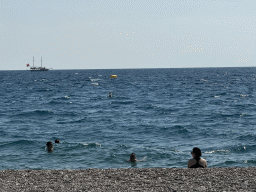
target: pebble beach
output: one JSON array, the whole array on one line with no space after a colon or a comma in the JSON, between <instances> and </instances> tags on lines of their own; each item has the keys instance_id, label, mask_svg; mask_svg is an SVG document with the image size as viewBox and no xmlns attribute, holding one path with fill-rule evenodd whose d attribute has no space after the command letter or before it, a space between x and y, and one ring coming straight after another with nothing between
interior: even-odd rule
<instances>
[{"instance_id":1,"label":"pebble beach","mask_svg":"<svg viewBox=\"0 0 256 192\"><path fill-rule=\"evenodd\" d=\"M73 170L0 170L0 191L256 191L256 167L251 168L213 168L199 169L177 168L140 168L117 169L95 169Z\"/></svg>"}]
</instances>

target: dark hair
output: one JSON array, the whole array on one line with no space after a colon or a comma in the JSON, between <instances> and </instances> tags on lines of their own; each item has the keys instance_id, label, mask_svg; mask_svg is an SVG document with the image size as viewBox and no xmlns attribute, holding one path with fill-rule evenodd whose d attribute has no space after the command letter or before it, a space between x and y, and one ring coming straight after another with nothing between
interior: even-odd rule
<instances>
[{"instance_id":1,"label":"dark hair","mask_svg":"<svg viewBox=\"0 0 256 192\"><path fill-rule=\"evenodd\" d=\"M55 143L59 143L61 142L57 139L56 138Z\"/></svg>"},{"instance_id":2,"label":"dark hair","mask_svg":"<svg viewBox=\"0 0 256 192\"><path fill-rule=\"evenodd\" d=\"M131 153L130 157L136 157L136 154L135 153Z\"/></svg>"},{"instance_id":3,"label":"dark hair","mask_svg":"<svg viewBox=\"0 0 256 192\"><path fill-rule=\"evenodd\" d=\"M48 141L46 145L48 146L46 147L52 147L53 145L54 144L50 141L49 142Z\"/></svg>"},{"instance_id":4,"label":"dark hair","mask_svg":"<svg viewBox=\"0 0 256 192\"><path fill-rule=\"evenodd\" d=\"M49 142L46 143L48 144L46 144L48 152L52 152L53 150L53 144L50 140Z\"/></svg>"},{"instance_id":5,"label":"dark hair","mask_svg":"<svg viewBox=\"0 0 256 192\"><path fill-rule=\"evenodd\" d=\"M132 162L136 161L136 154L135 153L131 153L130 158L131 163Z\"/></svg>"},{"instance_id":6,"label":"dark hair","mask_svg":"<svg viewBox=\"0 0 256 192\"><path fill-rule=\"evenodd\" d=\"M199 160L202 154L200 149L198 147L194 147L192 153L194 153L196 157L196 160Z\"/></svg>"}]
</instances>

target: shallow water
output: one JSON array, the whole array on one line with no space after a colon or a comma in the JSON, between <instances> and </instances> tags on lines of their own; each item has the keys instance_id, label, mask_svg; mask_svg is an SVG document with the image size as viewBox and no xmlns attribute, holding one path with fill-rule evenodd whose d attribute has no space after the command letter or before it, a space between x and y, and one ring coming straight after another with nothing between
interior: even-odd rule
<instances>
[{"instance_id":1,"label":"shallow water","mask_svg":"<svg viewBox=\"0 0 256 192\"><path fill-rule=\"evenodd\" d=\"M186 168L188 159L192 157L190 152L194 146L200 147L209 167L248 167L256 165L255 156L256 123L255 116L256 111L255 82L256 68L194 68L190 69L134 69L112 70L68 70L62 71L54 70L46 72L14 71L0 71L0 146L1 150L0 157L1 162L0 169L67 169L149 167L173 167ZM62 143L54 144L54 153L48 153L45 147L47 141L53 141L58 138ZM133 164L126 162L132 152L136 153L138 159L143 161ZM113 74L118 75L117 80L109 77ZM114 97L109 97L110 91Z\"/></svg>"}]
</instances>

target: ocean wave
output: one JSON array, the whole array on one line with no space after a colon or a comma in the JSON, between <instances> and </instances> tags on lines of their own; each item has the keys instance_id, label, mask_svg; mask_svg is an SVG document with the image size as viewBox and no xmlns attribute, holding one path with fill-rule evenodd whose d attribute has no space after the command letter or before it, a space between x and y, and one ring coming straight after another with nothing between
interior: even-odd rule
<instances>
[{"instance_id":1,"label":"ocean wave","mask_svg":"<svg viewBox=\"0 0 256 192\"><path fill-rule=\"evenodd\" d=\"M135 102L131 100L129 101L114 101L113 100L112 105L127 105L132 104Z\"/></svg>"},{"instance_id":2,"label":"ocean wave","mask_svg":"<svg viewBox=\"0 0 256 192\"><path fill-rule=\"evenodd\" d=\"M209 154L218 154L225 155L230 154L228 155L232 154L249 153L254 151L256 147L256 145L239 145L235 146L228 146L223 149L219 149L207 151L204 153Z\"/></svg>"},{"instance_id":3,"label":"ocean wave","mask_svg":"<svg viewBox=\"0 0 256 192\"><path fill-rule=\"evenodd\" d=\"M176 126L171 126L169 129L169 131L173 134L177 134L184 135L184 136L190 133L190 130L184 126L180 125L174 125Z\"/></svg>"},{"instance_id":4,"label":"ocean wave","mask_svg":"<svg viewBox=\"0 0 256 192\"><path fill-rule=\"evenodd\" d=\"M244 98L242 97L248 97L249 95L240 94L240 97Z\"/></svg>"},{"instance_id":5,"label":"ocean wave","mask_svg":"<svg viewBox=\"0 0 256 192\"><path fill-rule=\"evenodd\" d=\"M24 113L24 111L20 113L15 115L16 116L25 116L27 117L37 115L35 116L47 115L54 114L54 112L50 110L35 110L33 111L25 111Z\"/></svg>"},{"instance_id":6,"label":"ocean wave","mask_svg":"<svg viewBox=\"0 0 256 192\"><path fill-rule=\"evenodd\" d=\"M223 113L218 115L221 117L228 118L234 117L238 117L241 115L239 114L225 114Z\"/></svg>"},{"instance_id":7,"label":"ocean wave","mask_svg":"<svg viewBox=\"0 0 256 192\"><path fill-rule=\"evenodd\" d=\"M119 148L124 149L129 149L129 147L128 146L123 144L120 144L116 146L116 149L121 149Z\"/></svg>"},{"instance_id":8,"label":"ocean wave","mask_svg":"<svg viewBox=\"0 0 256 192\"><path fill-rule=\"evenodd\" d=\"M54 112L50 110L36 110L31 113L36 113L37 115L41 115L54 114Z\"/></svg>"},{"instance_id":9,"label":"ocean wave","mask_svg":"<svg viewBox=\"0 0 256 192\"><path fill-rule=\"evenodd\" d=\"M239 153L247 153L254 152L256 147L256 145L252 144L254 145L250 145L246 144L248 145L244 145L236 146L231 148L232 150L232 152Z\"/></svg>"},{"instance_id":10,"label":"ocean wave","mask_svg":"<svg viewBox=\"0 0 256 192\"><path fill-rule=\"evenodd\" d=\"M210 154L228 154L231 152L228 150L223 150L225 149L221 150L217 150L207 151L203 153Z\"/></svg>"},{"instance_id":11,"label":"ocean wave","mask_svg":"<svg viewBox=\"0 0 256 192\"><path fill-rule=\"evenodd\" d=\"M252 164L256 165L256 160L252 159L253 160L245 160L244 163L251 164Z\"/></svg>"},{"instance_id":12,"label":"ocean wave","mask_svg":"<svg viewBox=\"0 0 256 192\"><path fill-rule=\"evenodd\" d=\"M37 142L38 141L28 140L15 140L17 141L4 142L1 144L1 148L8 147L15 147L20 146L18 147L23 146L32 146L36 144Z\"/></svg>"},{"instance_id":13,"label":"ocean wave","mask_svg":"<svg viewBox=\"0 0 256 192\"><path fill-rule=\"evenodd\" d=\"M39 92L43 92L54 91L54 90L47 88L43 89L38 89L35 91Z\"/></svg>"},{"instance_id":14,"label":"ocean wave","mask_svg":"<svg viewBox=\"0 0 256 192\"><path fill-rule=\"evenodd\" d=\"M101 147L101 144L97 143L80 143L77 145L81 147L92 148Z\"/></svg>"},{"instance_id":15,"label":"ocean wave","mask_svg":"<svg viewBox=\"0 0 256 192\"><path fill-rule=\"evenodd\" d=\"M89 79L92 81L100 81L100 79Z\"/></svg>"},{"instance_id":16,"label":"ocean wave","mask_svg":"<svg viewBox=\"0 0 256 192\"><path fill-rule=\"evenodd\" d=\"M48 104L53 105L65 104L65 102L56 100L52 100L48 102Z\"/></svg>"},{"instance_id":17,"label":"ocean wave","mask_svg":"<svg viewBox=\"0 0 256 192\"><path fill-rule=\"evenodd\" d=\"M255 141L256 139L256 135L250 134L246 134L248 135L242 135L238 137L237 136L237 140L244 141Z\"/></svg>"},{"instance_id":18,"label":"ocean wave","mask_svg":"<svg viewBox=\"0 0 256 192\"><path fill-rule=\"evenodd\" d=\"M65 119L59 119L57 120L57 124L65 124L63 125L70 124L83 123L88 121L88 120L85 116L85 118L69 119L71 118ZM74 114L70 116L77 116L75 114L72 113L70 114ZM69 116L71 115L67 115L67 114L64 116Z\"/></svg>"},{"instance_id":19,"label":"ocean wave","mask_svg":"<svg viewBox=\"0 0 256 192\"><path fill-rule=\"evenodd\" d=\"M63 140L62 145L63 143L66 149L68 145L69 146L68 148L70 148L70 147L73 148L79 147L80 149L80 147L85 148L94 148L101 147L101 144L97 143L85 143L79 142L81 143L76 143L64 141Z\"/></svg>"},{"instance_id":20,"label":"ocean wave","mask_svg":"<svg viewBox=\"0 0 256 192\"><path fill-rule=\"evenodd\" d=\"M53 100L66 100L70 98L72 96L64 95L66 96L61 96L53 98Z\"/></svg>"},{"instance_id":21,"label":"ocean wave","mask_svg":"<svg viewBox=\"0 0 256 192\"><path fill-rule=\"evenodd\" d=\"M57 104L62 104L71 103L66 101L70 101L68 100L72 97L70 96L60 96L62 97L53 98L47 103L50 104L54 104L52 105Z\"/></svg>"},{"instance_id":22,"label":"ocean wave","mask_svg":"<svg viewBox=\"0 0 256 192\"><path fill-rule=\"evenodd\" d=\"M62 142L58 144L54 143L54 152L58 151L60 154L61 155L72 154L74 157L75 153L77 156L80 156L83 151L83 149L92 149L101 148L102 145L98 143L83 143L81 142L79 143L63 141ZM46 145L43 145L45 149L48 149L44 146Z\"/></svg>"},{"instance_id":23,"label":"ocean wave","mask_svg":"<svg viewBox=\"0 0 256 192\"><path fill-rule=\"evenodd\" d=\"M230 166L234 166L239 163L235 162L237 161L227 160L229 161L224 161L223 164L229 167Z\"/></svg>"}]
</instances>

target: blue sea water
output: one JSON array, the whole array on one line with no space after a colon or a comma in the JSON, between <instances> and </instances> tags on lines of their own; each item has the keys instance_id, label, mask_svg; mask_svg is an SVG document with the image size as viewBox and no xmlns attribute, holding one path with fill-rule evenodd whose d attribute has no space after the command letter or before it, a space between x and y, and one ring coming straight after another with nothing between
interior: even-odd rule
<instances>
[{"instance_id":1,"label":"blue sea water","mask_svg":"<svg viewBox=\"0 0 256 192\"><path fill-rule=\"evenodd\" d=\"M206 159L209 167L251 167L256 165L256 75L256 68L188 68L186 69L139 69L93 70L53 70L46 72L14 71L0 71L0 169L76 169L99 168L122 168L135 167L139 168L154 167L165 167L187 168L187 162L191 157L190 152L194 146L202 149L202 157ZM61 143L55 144L53 153L48 153L45 147L48 141L53 141L58 138ZM126 162L132 152L136 153L137 159L143 160L134 164ZM109 75L118 75L117 79L111 79ZM109 97L110 91L114 97Z\"/></svg>"}]
</instances>

